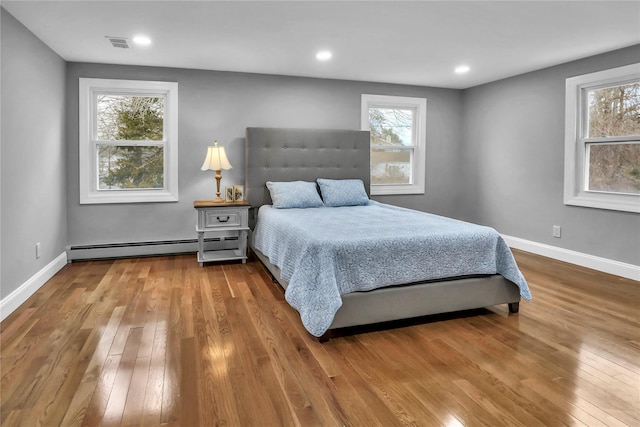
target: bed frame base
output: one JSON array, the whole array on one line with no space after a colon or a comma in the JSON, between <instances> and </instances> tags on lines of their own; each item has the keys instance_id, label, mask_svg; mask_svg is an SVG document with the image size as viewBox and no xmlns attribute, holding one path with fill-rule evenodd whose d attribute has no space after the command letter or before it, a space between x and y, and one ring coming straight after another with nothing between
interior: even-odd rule
<instances>
[{"instance_id":1,"label":"bed frame base","mask_svg":"<svg viewBox=\"0 0 640 427\"><path fill-rule=\"evenodd\" d=\"M336 314L327 332L321 337L321 341L327 341L335 329L415 318L430 315L482 308L508 303L510 313L517 313L519 309L520 294L517 286L500 275L490 275L437 281L421 282L409 285L387 287L365 292L355 292L342 296L343 304ZM286 290L288 283L281 277L279 268L271 263L264 254L252 247L252 251L265 266L277 283Z\"/></svg>"}]
</instances>

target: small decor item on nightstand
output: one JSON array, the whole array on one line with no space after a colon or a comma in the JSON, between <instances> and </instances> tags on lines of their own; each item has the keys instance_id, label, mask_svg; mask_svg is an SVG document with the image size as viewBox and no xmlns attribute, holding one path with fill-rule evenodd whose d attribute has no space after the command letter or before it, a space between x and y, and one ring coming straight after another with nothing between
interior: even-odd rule
<instances>
[{"instance_id":1,"label":"small decor item on nightstand","mask_svg":"<svg viewBox=\"0 0 640 427\"><path fill-rule=\"evenodd\" d=\"M209 146L205 160L201 168L202 171L209 170L214 170L216 173L215 177L216 181L216 198L213 200L217 203L224 202L224 199L220 197L221 193L220 191L221 169L230 170L232 167L228 160L224 147L218 146L218 141L214 141L214 146Z\"/></svg>"},{"instance_id":2,"label":"small decor item on nightstand","mask_svg":"<svg viewBox=\"0 0 640 427\"><path fill-rule=\"evenodd\" d=\"M225 189L225 202L229 203L234 201L234 186L226 186Z\"/></svg>"},{"instance_id":3,"label":"small decor item on nightstand","mask_svg":"<svg viewBox=\"0 0 640 427\"><path fill-rule=\"evenodd\" d=\"M241 185L235 185L233 186L234 200L235 202L242 201L244 198L244 187Z\"/></svg>"}]
</instances>

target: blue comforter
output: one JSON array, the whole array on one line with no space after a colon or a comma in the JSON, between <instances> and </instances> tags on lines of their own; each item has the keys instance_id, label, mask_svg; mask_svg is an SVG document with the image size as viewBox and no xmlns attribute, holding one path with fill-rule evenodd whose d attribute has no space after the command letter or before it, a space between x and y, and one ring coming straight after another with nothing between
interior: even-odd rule
<instances>
[{"instance_id":1,"label":"blue comforter","mask_svg":"<svg viewBox=\"0 0 640 427\"><path fill-rule=\"evenodd\" d=\"M499 274L519 286L522 298L529 301L531 296L527 283L518 268L510 250L502 238L494 229L439 216L370 201L368 206L310 208L306 209L277 209L267 205L260 208L254 238L255 247L269 258L270 262L281 268L281 277L289 283L285 293L286 302L299 311L304 326L313 335L320 336L329 328L336 312L342 304L341 295L356 291L366 291L381 287L435 279L484 274Z\"/></svg>"}]
</instances>

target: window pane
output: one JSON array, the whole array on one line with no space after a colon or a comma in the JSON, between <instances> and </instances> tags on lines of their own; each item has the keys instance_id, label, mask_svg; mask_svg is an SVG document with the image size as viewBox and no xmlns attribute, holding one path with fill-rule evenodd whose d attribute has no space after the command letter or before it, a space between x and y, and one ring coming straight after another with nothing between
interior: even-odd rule
<instances>
[{"instance_id":1,"label":"window pane","mask_svg":"<svg viewBox=\"0 0 640 427\"><path fill-rule=\"evenodd\" d=\"M640 194L640 142L636 142L625 144L588 144L589 169L588 190L606 192Z\"/></svg>"},{"instance_id":2,"label":"window pane","mask_svg":"<svg viewBox=\"0 0 640 427\"><path fill-rule=\"evenodd\" d=\"M134 189L161 189L164 185L164 152L163 147L151 146L116 146L98 145L98 189L103 190Z\"/></svg>"},{"instance_id":3,"label":"window pane","mask_svg":"<svg viewBox=\"0 0 640 427\"><path fill-rule=\"evenodd\" d=\"M148 97L98 94L97 99L97 139L102 141L117 140L142 140L160 141L164 140L163 133L164 98L160 97Z\"/></svg>"},{"instance_id":4,"label":"window pane","mask_svg":"<svg viewBox=\"0 0 640 427\"><path fill-rule=\"evenodd\" d=\"M415 111L411 109L391 108L369 108L369 119L372 145L400 145L409 146L414 145L413 136L413 124Z\"/></svg>"},{"instance_id":5,"label":"window pane","mask_svg":"<svg viewBox=\"0 0 640 427\"><path fill-rule=\"evenodd\" d=\"M375 149L371 151L371 184L376 185L401 184L411 184L411 165L412 149Z\"/></svg>"},{"instance_id":6,"label":"window pane","mask_svg":"<svg viewBox=\"0 0 640 427\"><path fill-rule=\"evenodd\" d=\"M588 91L589 115L588 138L606 137L640 135L640 83L634 83Z\"/></svg>"}]
</instances>

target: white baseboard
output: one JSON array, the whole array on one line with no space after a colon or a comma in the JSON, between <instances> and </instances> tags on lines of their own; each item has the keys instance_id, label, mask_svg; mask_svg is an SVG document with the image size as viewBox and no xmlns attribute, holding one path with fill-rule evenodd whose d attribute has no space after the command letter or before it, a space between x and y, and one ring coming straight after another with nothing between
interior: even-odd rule
<instances>
[{"instance_id":1,"label":"white baseboard","mask_svg":"<svg viewBox=\"0 0 640 427\"><path fill-rule=\"evenodd\" d=\"M506 235L501 236L510 247L543 256L574 264L580 266L615 275L638 281L640 281L640 266L621 262L552 246Z\"/></svg>"},{"instance_id":2,"label":"white baseboard","mask_svg":"<svg viewBox=\"0 0 640 427\"><path fill-rule=\"evenodd\" d=\"M0 301L0 321L3 320L13 312L59 271L67 264L67 254L64 252L57 257L19 287L6 297Z\"/></svg>"}]
</instances>

